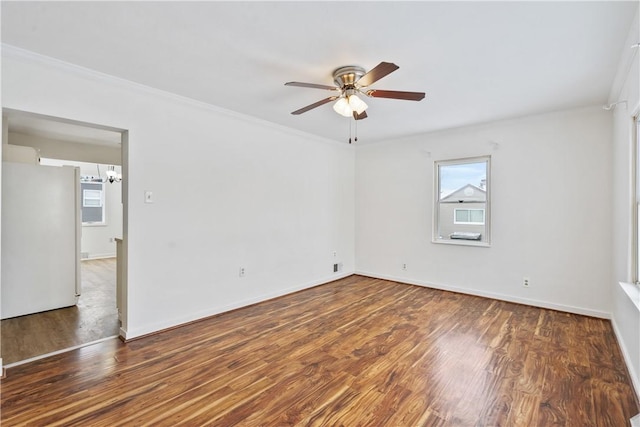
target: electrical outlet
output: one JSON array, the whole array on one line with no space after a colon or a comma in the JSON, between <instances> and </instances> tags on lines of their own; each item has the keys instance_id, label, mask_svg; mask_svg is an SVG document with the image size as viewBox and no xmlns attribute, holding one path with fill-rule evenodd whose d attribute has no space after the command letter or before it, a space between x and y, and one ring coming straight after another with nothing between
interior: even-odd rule
<instances>
[{"instance_id":1,"label":"electrical outlet","mask_svg":"<svg viewBox=\"0 0 640 427\"><path fill-rule=\"evenodd\" d=\"M402 265L402 270L405 271L407 270L407 264L405 263L403 264Z\"/></svg>"},{"instance_id":2,"label":"electrical outlet","mask_svg":"<svg viewBox=\"0 0 640 427\"><path fill-rule=\"evenodd\" d=\"M333 256L334 258L337 257L337 251L333 251Z\"/></svg>"},{"instance_id":3,"label":"electrical outlet","mask_svg":"<svg viewBox=\"0 0 640 427\"><path fill-rule=\"evenodd\" d=\"M522 286L526 288L530 287L530 279L528 277L524 277L523 280Z\"/></svg>"},{"instance_id":4,"label":"electrical outlet","mask_svg":"<svg viewBox=\"0 0 640 427\"><path fill-rule=\"evenodd\" d=\"M245 269L244 267L240 267L239 270L239 277L244 277L245 275Z\"/></svg>"}]
</instances>

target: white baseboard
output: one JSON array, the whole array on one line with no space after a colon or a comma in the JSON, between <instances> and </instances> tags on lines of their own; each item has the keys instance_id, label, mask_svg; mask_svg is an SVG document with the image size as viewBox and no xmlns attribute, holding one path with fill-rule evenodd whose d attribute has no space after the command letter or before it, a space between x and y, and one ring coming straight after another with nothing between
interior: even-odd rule
<instances>
[{"instance_id":1,"label":"white baseboard","mask_svg":"<svg viewBox=\"0 0 640 427\"><path fill-rule=\"evenodd\" d=\"M632 382L638 400L640 400L640 379L638 376L638 372L635 372L634 366L629 352L624 344L624 340L622 339L620 331L614 317L611 320L612 325L618 344L620 348ZM640 419L638 419L639 424L640 423Z\"/></svg>"},{"instance_id":2,"label":"white baseboard","mask_svg":"<svg viewBox=\"0 0 640 427\"><path fill-rule=\"evenodd\" d=\"M323 278L273 292L222 306L165 321L126 330L120 329L120 335L126 340L130 340L150 334L158 332L195 321L204 319L215 315L279 297L309 288L327 283L353 275L353 271L337 273Z\"/></svg>"},{"instance_id":3,"label":"white baseboard","mask_svg":"<svg viewBox=\"0 0 640 427\"><path fill-rule=\"evenodd\" d=\"M406 278L374 273L363 271L355 271L355 274L375 278L442 290L489 298L499 300L549 309L600 318L607 319L611 319L611 314L607 312L560 304L524 298L498 293L482 291L475 289L465 288Z\"/></svg>"}]
</instances>

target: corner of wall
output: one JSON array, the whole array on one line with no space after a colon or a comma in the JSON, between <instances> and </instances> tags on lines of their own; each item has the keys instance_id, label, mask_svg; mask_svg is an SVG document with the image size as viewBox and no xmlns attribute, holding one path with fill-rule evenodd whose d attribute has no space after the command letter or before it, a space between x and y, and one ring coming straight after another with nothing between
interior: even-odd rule
<instances>
[{"instance_id":1,"label":"corner of wall","mask_svg":"<svg viewBox=\"0 0 640 427\"><path fill-rule=\"evenodd\" d=\"M632 384L637 398L640 402L640 377L634 368L634 363L628 350L625 344L624 336L622 334L614 316L612 316L611 321L615 336L622 353L628 373L631 379Z\"/></svg>"}]
</instances>

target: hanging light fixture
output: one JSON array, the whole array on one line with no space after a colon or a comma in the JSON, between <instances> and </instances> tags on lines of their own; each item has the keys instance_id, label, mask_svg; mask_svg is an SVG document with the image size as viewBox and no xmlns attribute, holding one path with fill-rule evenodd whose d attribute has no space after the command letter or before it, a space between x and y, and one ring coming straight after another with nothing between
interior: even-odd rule
<instances>
[{"instance_id":1,"label":"hanging light fixture","mask_svg":"<svg viewBox=\"0 0 640 427\"><path fill-rule=\"evenodd\" d=\"M102 177L100 169L100 164L96 164L97 172L97 176L89 175L84 175L80 177L82 182L87 182L102 183L107 182L111 183L118 182L122 181L122 174L117 172L114 165L107 165L106 178Z\"/></svg>"},{"instance_id":2,"label":"hanging light fixture","mask_svg":"<svg viewBox=\"0 0 640 427\"><path fill-rule=\"evenodd\" d=\"M119 182L123 179L121 174L116 172L115 170L115 166L113 165L109 165L107 171L106 170L107 180L111 183L115 182Z\"/></svg>"}]
</instances>

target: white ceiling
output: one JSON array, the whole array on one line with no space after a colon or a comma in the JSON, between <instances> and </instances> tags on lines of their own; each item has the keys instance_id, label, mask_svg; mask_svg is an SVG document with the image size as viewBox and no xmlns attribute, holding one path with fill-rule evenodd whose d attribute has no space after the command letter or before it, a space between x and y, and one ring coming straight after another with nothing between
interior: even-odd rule
<instances>
[{"instance_id":1,"label":"white ceiling","mask_svg":"<svg viewBox=\"0 0 640 427\"><path fill-rule=\"evenodd\" d=\"M348 138L350 120L337 115L328 104L295 117L290 112L329 96L329 91L283 86L288 80L332 85L332 70L343 65L359 65L369 70L382 61L394 62L401 68L370 87L377 89L423 91L428 95L422 102L367 98L369 119L358 122L359 142L380 140L499 119L576 107L606 103L626 37L638 2L591 1L587 2L58 2L2 2L2 42L146 85L342 142Z\"/></svg>"}]
</instances>

